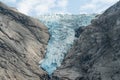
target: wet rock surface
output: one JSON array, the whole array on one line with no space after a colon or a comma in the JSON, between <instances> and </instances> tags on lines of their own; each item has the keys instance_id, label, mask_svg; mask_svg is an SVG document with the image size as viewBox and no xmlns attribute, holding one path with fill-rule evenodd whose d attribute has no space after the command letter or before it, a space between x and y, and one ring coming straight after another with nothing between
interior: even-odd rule
<instances>
[{"instance_id":1,"label":"wet rock surface","mask_svg":"<svg viewBox=\"0 0 120 80\"><path fill-rule=\"evenodd\" d=\"M82 26L74 30L75 32L75 37L79 38L80 34L83 32L84 28L84 26Z\"/></svg>"},{"instance_id":2,"label":"wet rock surface","mask_svg":"<svg viewBox=\"0 0 120 80\"><path fill-rule=\"evenodd\" d=\"M39 61L44 58L45 52L44 54L49 37L48 30L42 23L35 19L20 13L13 9L7 6L0 2L0 80L48 80L49 77L47 75L43 70L39 68Z\"/></svg>"},{"instance_id":3,"label":"wet rock surface","mask_svg":"<svg viewBox=\"0 0 120 80\"><path fill-rule=\"evenodd\" d=\"M80 34L79 39L76 41L75 42L73 46L66 56L62 64L53 74L53 79L51 80L120 80L120 1L108 9L101 15L96 19L92 21L91 25L87 26Z\"/></svg>"}]
</instances>

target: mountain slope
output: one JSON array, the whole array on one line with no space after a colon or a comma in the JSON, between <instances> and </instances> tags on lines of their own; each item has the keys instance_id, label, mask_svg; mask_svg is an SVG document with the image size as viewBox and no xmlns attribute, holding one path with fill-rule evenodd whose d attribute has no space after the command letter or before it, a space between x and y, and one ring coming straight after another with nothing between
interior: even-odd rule
<instances>
[{"instance_id":1,"label":"mountain slope","mask_svg":"<svg viewBox=\"0 0 120 80\"><path fill-rule=\"evenodd\" d=\"M49 37L48 30L46 27L37 20L33 18L27 16L20 13L16 10L7 6L0 2L0 80L45 80L44 77L45 79L46 72L39 68L39 62L44 56L44 54ZM47 77L46 78L47 80Z\"/></svg>"},{"instance_id":2,"label":"mountain slope","mask_svg":"<svg viewBox=\"0 0 120 80\"><path fill-rule=\"evenodd\" d=\"M107 10L101 15L100 15L98 19L93 20L90 25L85 28L80 35L79 39L75 42L73 46L66 56L61 66L54 72L52 80L120 80L120 1L114 5Z\"/></svg>"}]
</instances>

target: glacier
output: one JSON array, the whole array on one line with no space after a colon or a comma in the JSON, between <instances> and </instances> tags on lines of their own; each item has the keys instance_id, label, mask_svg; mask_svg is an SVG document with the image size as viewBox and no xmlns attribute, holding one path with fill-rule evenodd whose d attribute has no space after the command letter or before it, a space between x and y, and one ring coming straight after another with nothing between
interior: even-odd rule
<instances>
[{"instance_id":1,"label":"glacier","mask_svg":"<svg viewBox=\"0 0 120 80\"><path fill-rule=\"evenodd\" d=\"M50 36L50 40L49 40L47 48L45 57L44 59L40 61L40 64L39 62L41 68L48 72L49 75L51 75L56 68L60 66L64 58L67 53L67 52L71 47L75 39L75 29L76 29L82 26L86 26L89 25L92 19L95 18L96 15L94 14L88 14L90 15L86 14L75 15L67 14L53 14L49 15L43 15L39 16L39 20L47 26L49 30Z\"/></svg>"}]
</instances>

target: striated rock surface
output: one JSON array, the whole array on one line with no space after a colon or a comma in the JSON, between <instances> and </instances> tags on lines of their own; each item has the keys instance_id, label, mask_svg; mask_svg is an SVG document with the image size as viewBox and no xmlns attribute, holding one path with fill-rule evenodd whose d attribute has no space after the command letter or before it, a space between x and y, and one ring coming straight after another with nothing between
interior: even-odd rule
<instances>
[{"instance_id":1,"label":"striated rock surface","mask_svg":"<svg viewBox=\"0 0 120 80\"><path fill-rule=\"evenodd\" d=\"M83 30L80 35L78 40L76 41L71 49L66 56L61 66L54 72L52 80L120 80L120 1L114 5L107 10L101 15L96 19L91 22L91 25L90 25Z\"/></svg>"},{"instance_id":2,"label":"striated rock surface","mask_svg":"<svg viewBox=\"0 0 120 80\"><path fill-rule=\"evenodd\" d=\"M8 7L2 3L0 1L0 80L48 80L47 74L43 70L39 68L39 61L43 58L45 54L44 54L49 37L48 30L46 27L37 20L33 18L29 17L18 12L15 9Z\"/></svg>"}]
</instances>

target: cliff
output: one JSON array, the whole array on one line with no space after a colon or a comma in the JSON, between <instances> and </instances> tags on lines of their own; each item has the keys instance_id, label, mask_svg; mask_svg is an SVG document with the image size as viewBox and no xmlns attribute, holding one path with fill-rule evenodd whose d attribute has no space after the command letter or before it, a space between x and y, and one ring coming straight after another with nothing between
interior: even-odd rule
<instances>
[{"instance_id":1,"label":"cliff","mask_svg":"<svg viewBox=\"0 0 120 80\"><path fill-rule=\"evenodd\" d=\"M53 79L51 80L120 80L120 1L108 9L101 15L96 19L92 20L91 25L87 26L88 27L84 28L82 32L80 32L80 35L77 41L76 40L73 46L66 56L62 64L53 74Z\"/></svg>"},{"instance_id":2,"label":"cliff","mask_svg":"<svg viewBox=\"0 0 120 80\"><path fill-rule=\"evenodd\" d=\"M47 80L46 72L39 68L39 61L44 57L45 53L44 54L49 37L48 30L46 26L45 26L36 19L30 17L20 13L15 9L11 8L0 2L0 80Z\"/></svg>"}]
</instances>

